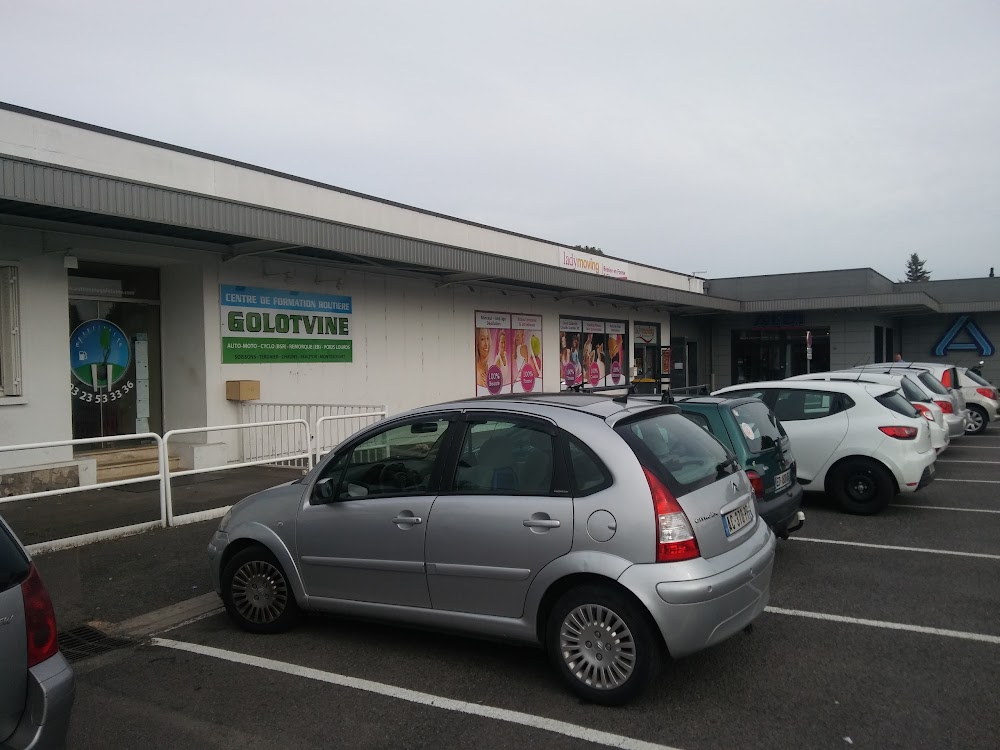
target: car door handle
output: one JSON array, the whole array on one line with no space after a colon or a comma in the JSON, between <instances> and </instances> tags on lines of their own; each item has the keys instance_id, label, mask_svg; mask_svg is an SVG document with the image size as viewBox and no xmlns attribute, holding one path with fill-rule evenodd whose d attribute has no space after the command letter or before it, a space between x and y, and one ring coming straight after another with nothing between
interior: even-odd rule
<instances>
[{"instance_id":1,"label":"car door handle","mask_svg":"<svg viewBox=\"0 0 1000 750\"><path fill-rule=\"evenodd\" d=\"M523 522L523 526L529 528L556 528L560 527L561 523L558 519L525 519Z\"/></svg>"},{"instance_id":2,"label":"car door handle","mask_svg":"<svg viewBox=\"0 0 1000 750\"><path fill-rule=\"evenodd\" d=\"M398 516L391 520L394 524L403 524L416 525L422 523L422 518L415 516Z\"/></svg>"}]
</instances>

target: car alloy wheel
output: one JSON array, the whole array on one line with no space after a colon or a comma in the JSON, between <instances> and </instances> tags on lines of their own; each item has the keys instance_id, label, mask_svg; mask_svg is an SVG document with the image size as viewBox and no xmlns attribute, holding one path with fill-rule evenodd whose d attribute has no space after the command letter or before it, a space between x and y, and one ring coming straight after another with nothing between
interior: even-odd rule
<instances>
[{"instance_id":1,"label":"car alloy wheel","mask_svg":"<svg viewBox=\"0 0 1000 750\"><path fill-rule=\"evenodd\" d=\"M608 690L622 687L632 676L636 663L636 646L631 632L622 618L609 608L594 604L585 604L577 607L566 615L560 628L560 647L562 658L570 672L585 685L596 690Z\"/></svg>"},{"instance_id":2,"label":"car alloy wheel","mask_svg":"<svg viewBox=\"0 0 1000 750\"><path fill-rule=\"evenodd\" d=\"M969 408L970 423L966 427L965 432L968 434L978 434L985 430L985 418L983 413L979 410L975 408Z\"/></svg>"},{"instance_id":3,"label":"car alloy wheel","mask_svg":"<svg viewBox=\"0 0 1000 750\"><path fill-rule=\"evenodd\" d=\"M287 583L282 572L269 562L262 560L252 560L243 564L233 575L231 587L232 602L238 613L248 621L255 624L266 624L274 622L280 617L287 607L289 594Z\"/></svg>"}]
</instances>

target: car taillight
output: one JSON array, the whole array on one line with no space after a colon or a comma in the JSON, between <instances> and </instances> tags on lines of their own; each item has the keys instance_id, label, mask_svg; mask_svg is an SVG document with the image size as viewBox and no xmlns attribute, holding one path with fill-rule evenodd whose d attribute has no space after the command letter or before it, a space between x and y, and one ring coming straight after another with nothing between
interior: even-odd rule
<instances>
[{"instance_id":1,"label":"car taillight","mask_svg":"<svg viewBox=\"0 0 1000 750\"><path fill-rule=\"evenodd\" d=\"M925 418L930 421L933 421L934 419L932 412L924 405L918 402L912 404L917 411Z\"/></svg>"},{"instance_id":2,"label":"car taillight","mask_svg":"<svg viewBox=\"0 0 1000 750\"><path fill-rule=\"evenodd\" d=\"M656 562L682 561L699 557L700 551L688 518L668 488L649 470L642 467L652 495L656 524L657 541L656 546Z\"/></svg>"},{"instance_id":3,"label":"car taillight","mask_svg":"<svg viewBox=\"0 0 1000 750\"><path fill-rule=\"evenodd\" d=\"M879 428L883 433L891 437L902 440L911 440L917 437L919 431L916 427L900 426L884 426Z\"/></svg>"},{"instance_id":4,"label":"car taillight","mask_svg":"<svg viewBox=\"0 0 1000 750\"><path fill-rule=\"evenodd\" d=\"M745 473L749 479L757 500L763 500L764 496L764 483L762 477L755 471L749 470Z\"/></svg>"},{"instance_id":5,"label":"car taillight","mask_svg":"<svg viewBox=\"0 0 1000 750\"><path fill-rule=\"evenodd\" d=\"M934 403L941 408L942 412L946 414L950 414L954 413L953 407L950 401L944 400L935 400Z\"/></svg>"},{"instance_id":6,"label":"car taillight","mask_svg":"<svg viewBox=\"0 0 1000 750\"><path fill-rule=\"evenodd\" d=\"M54 610L47 590L34 564L31 564L28 577L22 582L21 587L26 624L28 668L30 668L54 656L58 650L57 628Z\"/></svg>"},{"instance_id":7,"label":"car taillight","mask_svg":"<svg viewBox=\"0 0 1000 750\"><path fill-rule=\"evenodd\" d=\"M941 381L945 387L950 388L952 387L951 378L951 370L947 370L942 374Z\"/></svg>"},{"instance_id":8,"label":"car taillight","mask_svg":"<svg viewBox=\"0 0 1000 750\"><path fill-rule=\"evenodd\" d=\"M979 394L986 398L994 400L998 400L997 396L997 392L992 388L982 387L977 387L976 390Z\"/></svg>"}]
</instances>

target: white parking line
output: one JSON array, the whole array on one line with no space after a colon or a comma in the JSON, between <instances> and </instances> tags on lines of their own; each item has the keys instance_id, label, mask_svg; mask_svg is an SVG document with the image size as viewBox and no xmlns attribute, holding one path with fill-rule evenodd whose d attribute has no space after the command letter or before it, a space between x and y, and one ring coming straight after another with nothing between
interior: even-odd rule
<instances>
[{"instance_id":1,"label":"white parking line","mask_svg":"<svg viewBox=\"0 0 1000 750\"><path fill-rule=\"evenodd\" d=\"M1000 465L1000 461L965 460L957 459L937 459L937 463L972 464L979 464Z\"/></svg>"},{"instance_id":2,"label":"white parking line","mask_svg":"<svg viewBox=\"0 0 1000 750\"><path fill-rule=\"evenodd\" d=\"M903 508L911 508L931 510L970 512L974 512L994 514L1000 514L1000 510L982 509L964 508L952 507L934 506L911 504L890 504L890 507Z\"/></svg>"},{"instance_id":3,"label":"white parking line","mask_svg":"<svg viewBox=\"0 0 1000 750\"><path fill-rule=\"evenodd\" d=\"M1000 636L989 635L898 623L856 618L844 616L774 607L768 606L764 610L771 613L873 627L892 630L899 630L995 644L1000 646Z\"/></svg>"},{"instance_id":4,"label":"white parking line","mask_svg":"<svg viewBox=\"0 0 1000 750\"><path fill-rule=\"evenodd\" d=\"M392 698L442 709L525 726L623 750L678 750L670 747L597 730L548 718L500 708L446 698L381 683L213 647L161 638L152 638L153 645L194 653L244 665L251 666L381 695Z\"/></svg>"},{"instance_id":5,"label":"white parking line","mask_svg":"<svg viewBox=\"0 0 1000 750\"><path fill-rule=\"evenodd\" d=\"M983 446L961 445L954 445L950 448L957 450L962 449L969 449L992 450L1000 450L1000 445L996 446Z\"/></svg>"},{"instance_id":6,"label":"white parking line","mask_svg":"<svg viewBox=\"0 0 1000 750\"><path fill-rule=\"evenodd\" d=\"M989 480L967 479L939 478L935 478L935 482L956 482L977 483L1000 484L1000 480Z\"/></svg>"},{"instance_id":7,"label":"white parking line","mask_svg":"<svg viewBox=\"0 0 1000 750\"><path fill-rule=\"evenodd\" d=\"M808 538L793 535L788 538L793 541L860 547L887 550L928 553L988 559L1000 560L1000 555L981 553L963 552L959 551L899 546L835 540Z\"/></svg>"}]
</instances>

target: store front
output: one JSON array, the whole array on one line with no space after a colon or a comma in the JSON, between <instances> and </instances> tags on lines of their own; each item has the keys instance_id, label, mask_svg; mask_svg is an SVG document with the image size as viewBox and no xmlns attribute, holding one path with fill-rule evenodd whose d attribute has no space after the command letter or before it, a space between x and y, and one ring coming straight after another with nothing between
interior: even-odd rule
<instances>
[{"instance_id":1,"label":"store front","mask_svg":"<svg viewBox=\"0 0 1000 750\"><path fill-rule=\"evenodd\" d=\"M664 355L660 346L660 325L656 323L641 322L637 321L635 327L635 336L633 346L633 359L634 375L632 381L635 392L656 394L661 392L663 386L662 378L666 377L669 384L669 366L664 367ZM665 358L669 363L670 351L668 347Z\"/></svg>"},{"instance_id":2,"label":"store front","mask_svg":"<svg viewBox=\"0 0 1000 750\"><path fill-rule=\"evenodd\" d=\"M744 329L732 331L732 382L736 384L768 380L776 380L807 373L811 371L821 372L830 370L830 327L826 326L813 329L797 328ZM808 345L811 336L811 353Z\"/></svg>"},{"instance_id":3,"label":"store front","mask_svg":"<svg viewBox=\"0 0 1000 750\"><path fill-rule=\"evenodd\" d=\"M68 274L70 382L73 438L103 437L162 431L159 274L156 269L81 262Z\"/></svg>"}]
</instances>

